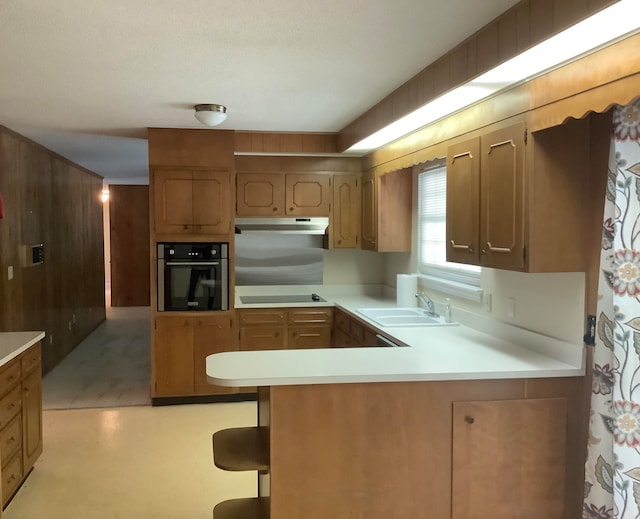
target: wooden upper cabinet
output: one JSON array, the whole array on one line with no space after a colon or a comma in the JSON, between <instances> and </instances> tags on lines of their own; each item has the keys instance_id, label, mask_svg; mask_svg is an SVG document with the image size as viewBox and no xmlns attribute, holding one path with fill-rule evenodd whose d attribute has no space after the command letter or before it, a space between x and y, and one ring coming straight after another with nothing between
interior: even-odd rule
<instances>
[{"instance_id":1,"label":"wooden upper cabinet","mask_svg":"<svg viewBox=\"0 0 640 519\"><path fill-rule=\"evenodd\" d=\"M278 173L273 174L267 173L238 173L236 179L237 192L236 199L236 216L280 216L284 215L285 206L284 203L285 184L283 175Z\"/></svg>"},{"instance_id":2,"label":"wooden upper cabinet","mask_svg":"<svg viewBox=\"0 0 640 519\"><path fill-rule=\"evenodd\" d=\"M480 200L480 140L477 138L448 147L446 170L447 189L446 194L446 237L447 261L469 264L479 264L479 230L478 220Z\"/></svg>"},{"instance_id":3,"label":"wooden upper cabinet","mask_svg":"<svg viewBox=\"0 0 640 519\"><path fill-rule=\"evenodd\" d=\"M362 176L362 248L382 252L411 252L412 202L412 168L406 168L379 175L368 173Z\"/></svg>"},{"instance_id":4,"label":"wooden upper cabinet","mask_svg":"<svg viewBox=\"0 0 640 519\"><path fill-rule=\"evenodd\" d=\"M481 137L481 194L480 217L481 262L483 266L504 269L519 269L524 267L524 184L525 162L525 125L524 123L496 131Z\"/></svg>"},{"instance_id":5,"label":"wooden upper cabinet","mask_svg":"<svg viewBox=\"0 0 640 519\"><path fill-rule=\"evenodd\" d=\"M329 216L331 200L331 176L328 174L286 174L285 179L285 197L286 205L285 214L292 216Z\"/></svg>"},{"instance_id":6,"label":"wooden upper cabinet","mask_svg":"<svg viewBox=\"0 0 640 519\"><path fill-rule=\"evenodd\" d=\"M361 201L361 213L362 217L361 224L361 245L362 249L371 250L376 250L377 224L376 195L376 176L372 173L367 173L362 175Z\"/></svg>"},{"instance_id":7,"label":"wooden upper cabinet","mask_svg":"<svg viewBox=\"0 0 640 519\"><path fill-rule=\"evenodd\" d=\"M331 193L331 175L319 173L247 173L237 173L236 182L237 189L236 200L236 215L249 217L280 216L328 216L330 211Z\"/></svg>"},{"instance_id":8,"label":"wooden upper cabinet","mask_svg":"<svg viewBox=\"0 0 640 519\"><path fill-rule=\"evenodd\" d=\"M153 181L155 225L155 234L228 234L231 230L231 174L226 172L203 170L179 170L154 170Z\"/></svg>"},{"instance_id":9,"label":"wooden upper cabinet","mask_svg":"<svg viewBox=\"0 0 640 519\"><path fill-rule=\"evenodd\" d=\"M607 170L603 160L598 160L599 165L590 164L592 153L592 141L602 140L611 133L610 119L586 119L572 121L528 135L524 123L516 124L449 147L447 157L447 259L454 262L476 264L492 268L533 272L580 272L585 270L584 244L590 231L588 224L590 212L587 171Z\"/></svg>"},{"instance_id":10,"label":"wooden upper cabinet","mask_svg":"<svg viewBox=\"0 0 640 519\"><path fill-rule=\"evenodd\" d=\"M475 264L492 268L522 270L524 266L524 185L525 161L525 125L523 123L498 130L476 138L450 146L447 155L447 260L458 263Z\"/></svg>"},{"instance_id":11,"label":"wooden upper cabinet","mask_svg":"<svg viewBox=\"0 0 640 519\"><path fill-rule=\"evenodd\" d=\"M335 175L333 178L333 202L331 214L331 244L332 248L357 248L359 240L361 214L360 207L361 201L359 179L358 175Z\"/></svg>"}]
</instances>

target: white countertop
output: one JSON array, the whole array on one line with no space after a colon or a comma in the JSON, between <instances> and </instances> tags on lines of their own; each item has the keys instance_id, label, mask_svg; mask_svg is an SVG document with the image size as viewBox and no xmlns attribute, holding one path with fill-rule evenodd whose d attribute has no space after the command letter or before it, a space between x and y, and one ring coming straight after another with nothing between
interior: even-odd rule
<instances>
[{"instance_id":1,"label":"white countertop","mask_svg":"<svg viewBox=\"0 0 640 519\"><path fill-rule=\"evenodd\" d=\"M230 387L369 382L418 381L562 377L584 375L584 348L582 344L572 344L453 308L453 319L462 323L458 326L404 327L380 327L356 312L357 308L395 307L395 300L384 296L373 288L356 291L347 287L316 287L312 291L327 299L326 303L308 303L294 306L338 306L384 334L410 347L388 348L333 348L309 350L286 350L218 353L207 358L206 371L210 383ZM308 293L308 286L297 292L297 287L276 287L260 287L261 293L254 287L236 287L237 295L275 293ZM282 306L273 304L237 305L237 308L260 308Z\"/></svg>"},{"instance_id":2,"label":"white countertop","mask_svg":"<svg viewBox=\"0 0 640 519\"><path fill-rule=\"evenodd\" d=\"M41 331L26 331L24 332L0 332L0 367L3 366L45 337L45 333Z\"/></svg>"}]
</instances>

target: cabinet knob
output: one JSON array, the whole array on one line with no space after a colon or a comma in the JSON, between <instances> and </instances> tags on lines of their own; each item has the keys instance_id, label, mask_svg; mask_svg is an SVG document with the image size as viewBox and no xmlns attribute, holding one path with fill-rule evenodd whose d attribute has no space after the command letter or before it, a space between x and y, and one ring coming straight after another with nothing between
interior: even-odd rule
<instances>
[{"instance_id":1,"label":"cabinet knob","mask_svg":"<svg viewBox=\"0 0 640 519\"><path fill-rule=\"evenodd\" d=\"M468 424L473 424L475 421L475 419L471 416L465 416L465 422Z\"/></svg>"},{"instance_id":2,"label":"cabinet knob","mask_svg":"<svg viewBox=\"0 0 640 519\"><path fill-rule=\"evenodd\" d=\"M273 207L272 209L274 212L278 210L278 208L277 207Z\"/></svg>"},{"instance_id":3,"label":"cabinet knob","mask_svg":"<svg viewBox=\"0 0 640 519\"><path fill-rule=\"evenodd\" d=\"M290 207L289 210L291 212L293 212L294 211L294 207Z\"/></svg>"},{"instance_id":4,"label":"cabinet knob","mask_svg":"<svg viewBox=\"0 0 640 519\"><path fill-rule=\"evenodd\" d=\"M468 250L469 253L473 253L474 251L475 250L471 247L469 247Z\"/></svg>"},{"instance_id":5,"label":"cabinet knob","mask_svg":"<svg viewBox=\"0 0 640 519\"><path fill-rule=\"evenodd\" d=\"M338 244L342 244L342 240L338 240Z\"/></svg>"},{"instance_id":6,"label":"cabinet knob","mask_svg":"<svg viewBox=\"0 0 640 519\"><path fill-rule=\"evenodd\" d=\"M482 249L481 252L482 254L486 254L487 253L485 249Z\"/></svg>"}]
</instances>

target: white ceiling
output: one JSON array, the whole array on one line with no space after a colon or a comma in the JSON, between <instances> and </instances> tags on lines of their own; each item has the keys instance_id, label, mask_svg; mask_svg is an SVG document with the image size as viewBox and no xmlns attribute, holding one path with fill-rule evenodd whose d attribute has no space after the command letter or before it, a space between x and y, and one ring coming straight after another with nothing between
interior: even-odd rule
<instances>
[{"instance_id":1,"label":"white ceiling","mask_svg":"<svg viewBox=\"0 0 640 519\"><path fill-rule=\"evenodd\" d=\"M416 73L518 1L512 0L55 0L1 0L0 5L0 123L116 183L147 181L146 127L202 127L193 116L193 104L216 103L228 106L228 119L218 128L246 130L337 132Z\"/></svg>"}]
</instances>

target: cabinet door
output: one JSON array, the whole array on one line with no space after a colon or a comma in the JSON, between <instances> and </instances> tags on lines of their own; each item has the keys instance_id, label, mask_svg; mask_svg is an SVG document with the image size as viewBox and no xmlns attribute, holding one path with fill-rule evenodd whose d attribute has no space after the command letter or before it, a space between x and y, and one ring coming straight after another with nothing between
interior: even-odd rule
<instances>
[{"instance_id":1,"label":"cabinet door","mask_svg":"<svg viewBox=\"0 0 640 519\"><path fill-rule=\"evenodd\" d=\"M332 240L332 248L356 248L358 244L358 239L360 228L360 193L357 175L337 175L333 177L333 200L331 224Z\"/></svg>"},{"instance_id":2,"label":"cabinet door","mask_svg":"<svg viewBox=\"0 0 640 519\"><path fill-rule=\"evenodd\" d=\"M207 234L229 234L231 230L231 222L232 218L231 209L231 175L227 172L194 171L192 188L193 208L193 232Z\"/></svg>"},{"instance_id":3,"label":"cabinet door","mask_svg":"<svg viewBox=\"0 0 640 519\"><path fill-rule=\"evenodd\" d=\"M481 137L481 226L480 231L481 245L481 265L496 268L515 269L524 267L524 202L525 124L517 125L493 132Z\"/></svg>"},{"instance_id":4,"label":"cabinet door","mask_svg":"<svg viewBox=\"0 0 640 519\"><path fill-rule=\"evenodd\" d=\"M42 383L41 368L39 367L22 380L22 413L23 439L22 446L23 472L26 474L33 466L36 460L42 452Z\"/></svg>"},{"instance_id":5,"label":"cabinet door","mask_svg":"<svg viewBox=\"0 0 640 519\"><path fill-rule=\"evenodd\" d=\"M285 186L284 175L280 174L254 173L238 173L236 177L236 216L282 216L286 213L284 205L285 201Z\"/></svg>"},{"instance_id":6,"label":"cabinet door","mask_svg":"<svg viewBox=\"0 0 640 519\"><path fill-rule=\"evenodd\" d=\"M446 249L447 261L470 264L479 264L480 259L479 246L479 228L478 221L480 213L480 139L477 138L448 147L446 166Z\"/></svg>"},{"instance_id":7,"label":"cabinet door","mask_svg":"<svg viewBox=\"0 0 640 519\"><path fill-rule=\"evenodd\" d=\"M236 388L227 387L212 385L207 382L206 369L206 357L213 354L228 351L233 351L238 349L233 340L232 335L231 321L230 317L224 317L214 316L196 318L194 324L194 389L196 394L227 394L237 392Z\"/></svg>"},{"instance_id":8,"label":"cabinet door","mask_svg":"<svg viewBox=\"0 0 640 519\"><path fill-rule=\"evenodd\" d=\"M362 184L361 197L362 201L361 208L362 212L361 229L361 248L368 250L376 250L377 226L376 189L376 179L374 173L370 173L362 175Z\"/></svg>"},{"instance_id":9,"label":"cabinet door","mask_svg":"<svg viewBox=\"0 0 640 519\"><path fill-rule=\"evenodd\" d=\"M193 394L194 386L194 351L193 347L194 335L193 325L190 317L163 317L155 320L155 335L153 347L155 396L161 397L168 396L183 396Z\"/></svg>"},{"instance_id":10,"label":"cabinet door","mask_svg":"<svg viewBox=\"0 0 640 519\"><path fill-rule=\"evenodd\" d=\"M566 457L566 400L562 398L544 399L461 402L453 402L452 519L483 519L489 517L497 519L560 519L564 518Z\"/></svg>"},{"instance_id":11,"label":"cabinet door","mask_svg":"<svg viewBox=\"0 0 640 519\"><path fill-rule=\"evenodd\" d=\"M376 249L380 252L411 252L412 206L413 201L412 190L413 179L411 167L379 175L376 187L376 202L375 206L376 216Z\"/></svg>"},{"instance_id":12,"label":"cabinet door","mask_svg":"<svg viewBox=\"0 0 640 519\"><path fill-rule=\"evenodd\" d=\"M334 326L332 336L332 347L350 347L354 346L352 340L349 335L340 329Z\"/></svg>"},{"instance_id":13,"label":"cabinet door","mask_svg":"<svg viewBox=\"0 0 640 519\"><path fill-rule=\"evenodd\" d=\"M328 174L286 174L285 188L286 214L292 216L329 216L331 195L331 176Z\"/></svg>"},{"instance_id":14,"label":"cabinet door","mask_svg":"<svg viewBox=\"0 0 640 519\"><path fill-rule=\"evenodd\" d=\"M192 208L193 201L192 174L191 170L161 170L154 172L154 200L155 232L159 234L188 234L192 232L193 217Z\"/></svg>"},{"instance_id":15,"label":"cabinet door","mask_svg":"<svg viewBox=\"0 0 640 519\"><path fill-rule=\"evenodd\" d=\"M320 325L316 326L312 325L294 325L288 327L288 332L287 349L294 349L330 348L331 344L331 327L328 325Z\"/></svg>"}]
</instances>

